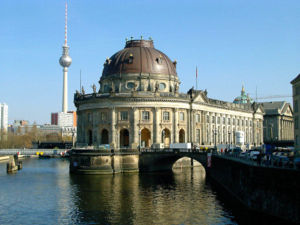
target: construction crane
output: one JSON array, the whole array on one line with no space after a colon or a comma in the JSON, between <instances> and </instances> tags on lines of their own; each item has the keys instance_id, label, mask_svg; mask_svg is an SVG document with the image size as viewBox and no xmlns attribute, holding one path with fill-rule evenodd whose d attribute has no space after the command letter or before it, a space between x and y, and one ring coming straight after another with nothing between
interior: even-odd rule
<instances>
[{"instance_id":1,"label":"construction crane","mask_svg":"<svg viewBox=\"0 0 300 225\"><path fill-rule=\"evenodd\" d=\"M256 97L256 100L261 99L269 99L284 98L290 98L294 96L290 95L272 95L270 96Z\"/></svg>"}]
</instances>

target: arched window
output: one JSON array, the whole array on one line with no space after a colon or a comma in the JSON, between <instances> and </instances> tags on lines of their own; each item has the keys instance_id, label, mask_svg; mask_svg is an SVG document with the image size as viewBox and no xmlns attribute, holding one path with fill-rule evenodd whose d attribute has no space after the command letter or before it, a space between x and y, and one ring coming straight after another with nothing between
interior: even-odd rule
<instances>
[{"instance_id":1,"label":"arched window","mask_svg":"<svg viewBox=\"0 0 300 225\"><path fill-rule=\"evenodd\" d=\"M122 129L120 132L120 147L129 147L129 131L126 129Z\"/></svg>"},{"instance_id":2,"label":"arched window","mask_svg":"<svg viewBox=\"0 0 300 225\"><path fill-rule=\"evenodd\" d=\"M108 144L109 142L109 134L107 130L105 129L103 129L101 133L101 144Z\"/></svg>"}]
</instances>

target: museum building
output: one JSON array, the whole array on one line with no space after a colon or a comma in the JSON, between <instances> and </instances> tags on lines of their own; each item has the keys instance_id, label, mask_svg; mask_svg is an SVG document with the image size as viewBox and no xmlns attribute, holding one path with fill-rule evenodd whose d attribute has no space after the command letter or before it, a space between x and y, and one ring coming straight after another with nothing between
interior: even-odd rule
<instances>
[{"instance_id":1,"label":"museum building","mask_svg":"<svg viewBox=\"0 0 300 225\"><path fill-rule=\"evenodd\" d=\"M235 131L244 131L246 144L253 146L261 145L263 141L263 119L264 111L261 105L255 103L237 104L209 98L206 91L190 89L187 93L180 93L180 82L176 70L177 61L171 61L168 56L154 48L153 40L139 40L127 40L124 49L106 59L100 81L100 90L95 90L97 86L93 85L93 92L86 94L83 88L74 95L74 102L77 108L77 147L96 146L108 144L111 149L130 148L135 149L140 148L149 148L154 144L164 143L164 147L168 147L172 143L179 143L190 142L199 146L213 146L217 144L235 144Z\"/></svg>"}]
</instances>

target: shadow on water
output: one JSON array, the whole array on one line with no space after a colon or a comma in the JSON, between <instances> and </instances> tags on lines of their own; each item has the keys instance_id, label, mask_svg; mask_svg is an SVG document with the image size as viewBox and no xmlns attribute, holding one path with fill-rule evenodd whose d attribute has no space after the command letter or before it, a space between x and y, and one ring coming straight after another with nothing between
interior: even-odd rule
<instances>
[{"instance_id":1,"label":"shadow on water","mask_svg":"<svg viewBox=\"0 0 300 225\"><path fill-rule=\"evenodd\" d=\"M251 225L255 224L264 225L285 225L289 224L293 225L293 223L286 221L282 219L259 212L251 210L247 208L240 202L226 191L218 184L212 180L211 179L207 179L207 187L212 190L216 197L216 201L217 201L223 206L224 210L230 212L232 215L232 220L241 225Z\"/></svg>"}]
</instances>

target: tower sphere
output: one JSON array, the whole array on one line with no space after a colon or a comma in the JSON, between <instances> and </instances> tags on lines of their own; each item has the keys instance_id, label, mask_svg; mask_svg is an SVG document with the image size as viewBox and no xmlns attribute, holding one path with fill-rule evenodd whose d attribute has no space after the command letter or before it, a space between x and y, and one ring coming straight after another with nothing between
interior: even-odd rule
<instances>
[{"instance_id":1,"label":"tower sphere","mask_svg":"<svg viewBox=\"0 0 300 225\"><path fill-rule=\"evenodd\" d=\"M71 57L68 55L62 55L59 60L60 65L63 67L69 67L71 65L72 61Z\"/></svg>"}]
</instances>

